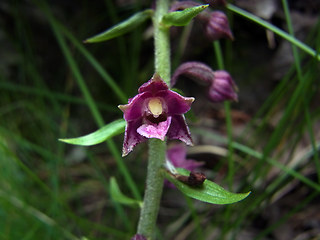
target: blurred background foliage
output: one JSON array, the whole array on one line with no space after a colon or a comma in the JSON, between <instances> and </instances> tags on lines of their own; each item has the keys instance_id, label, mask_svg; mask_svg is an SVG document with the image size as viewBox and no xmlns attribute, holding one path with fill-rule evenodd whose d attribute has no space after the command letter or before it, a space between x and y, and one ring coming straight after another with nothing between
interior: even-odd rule
<instances>
[{"instance_id":1,"label":"blurred background foliage","mask_svg":"<svg viewBox=\"0 0 320 240\"><path fill-rule=\"evenodd\" d=\"M125 159L121 159L122 134L107 143L91 147L77 147L58 142L58 138L80 136L94 131L106 123L123 117L117 106L136 94L138 87L153 75L153 45L151 24L148 22L131 33L104 43L84 45L82 41L127 18L137 11L153 6L152 1L87 1L5 0L0 2L0 220L0 239L129 239L134 234L139 214L139 208L122 205L110 198L109 180L114 175L124 195L142 200L146 170L146 144L141 144ZM211 104L206 98L204 88L187 79L180 81L177 86L187 95L196 98L189 121L195 146L188 149L188 158L206 162L201 170L212 180L235 192L253 191L250 197L242 202L228 206L215 206L188 199L174 189L165 189L159 216L158 239L300 239L320 239L319 195L320 191L319 135L319 61L296 49L293 45L253 22L226 10L236 41L222 40L218 46L206 40L197 21L185 28L175 28L171 30L173 71L181 62L196 60L203 61L217 70L219 65L215 55L219 49L223 52L225 69L231 73L240 90L239 102L230 104ZM289 32L314 49L320 49L319 16L319 1L287 0L235 0L234 4Z\"/></svg>"}]
</instances>

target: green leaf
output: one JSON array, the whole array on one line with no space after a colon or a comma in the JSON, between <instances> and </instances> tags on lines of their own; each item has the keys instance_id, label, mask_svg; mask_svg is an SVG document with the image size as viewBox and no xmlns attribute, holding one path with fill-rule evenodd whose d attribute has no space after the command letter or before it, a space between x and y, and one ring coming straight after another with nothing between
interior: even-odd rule
<instances>
[{"instance_id":1,"label":"green leaf","mask_svg":"<svg viewBox=\"0 0 320 240\"><path fill-rule=\"evenodd\" d=\"M92 43L105 41L119 36L131 31L139 25L151 17L153 13L153 10L149 9L146 10L141 12L136 13L128 19L118 24L99 34L85 40L84 42L87 43Z\"/></svg>"},{"instance_id":2,"label":"green leaf","mask_svg":"<svg viewBox=\"0 0 320 240\"><path fill-rule=\"evenodd\" d=\"M166 171L165 172L165 177L177 187L181 192L190 197L204 202L215 204L229 204L237 202L242 200L248 196L251 192L245 193L231 193L215 183L206 179L200 187L193 187L176 179L173 175ZM176 168L178 173L184 176L189 176L190 171L180 168Z\"/></svg>"},{"instance_id":3,"label":"green leaf","mask_svg":"<svg viewBox=\"0 0 320 240\"><path fill-rule=\"evenodd\" d=\"M123 194L120 189L115 178L113 177L111 177L110 180L110 190L111 198L115 201L119 202L119 203L127 205L137 205L140 207L142 207L142 202L128 197Z\"/></svg>"},{"instance_id":4,"label":"green leaf","mask_svg":"<svg viewBox=\"0 0 320 240\"><path fill-rule=\"evenodd\" d=\"M67 143L76 145L89 146L93 145L98 144L112 137L122 133L125 129L126 124L126 120L120 119L110 123L96 131L90 134L76 138L62 139L58 140Z\"/></svg>"},{"instance_id":5,"label":"green leaf","mask_svg":"<svg viewBox=\"0 0 320 240\"><path fill-rule=\"evenodd\" d=\"M166 26L168 27L173 26L184 26L186 25L195 17L201 12L209 6L209 4L205 5L202 5L185 9L181 11L176 11L165 14L162 19L162 23Z\"/></svg>"}]
</instances>

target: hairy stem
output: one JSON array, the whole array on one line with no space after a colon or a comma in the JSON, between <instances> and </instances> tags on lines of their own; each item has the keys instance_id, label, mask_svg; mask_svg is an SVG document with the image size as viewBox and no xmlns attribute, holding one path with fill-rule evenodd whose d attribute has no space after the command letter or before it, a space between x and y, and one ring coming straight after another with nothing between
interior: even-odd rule
<instances>
[{"instance_id":1,"label":"hairy stem","mask_svg":"<svg viewBox=\"0 0 320 240\"><path fill-rule=\"evenodd\" d=\"M156 222L158 214L162 192L164 178L160 171L165 162L166 148L166 142L158 139L149 139L149 154L147 174L146 187L143 205L140 216L138 227L138 234L142 234L149 239L154 239ZM155 70L168 85L170 81L170 52L169 33L169 29L161 26L161 20L164 14L168 13L168 0L157 0L156 10L153 21L154 27L155 62Z\"/></svg>"},{"instance_id":2,"label":"hairy stem","mask_svg":"<svg viewBox=\"0 0 320 240\"><path fill-rule=\"evenodd\" d=\"M156 222L162 193L163 183L163 177L160 171L163 164L165 158L166 144L162 141L158 139L149 139L149 156L147 173L146 188L143 205L140 216L138 228L138 233L143 235L149 239L153 239L154 237Z\"/></svg>"}]
</instances>

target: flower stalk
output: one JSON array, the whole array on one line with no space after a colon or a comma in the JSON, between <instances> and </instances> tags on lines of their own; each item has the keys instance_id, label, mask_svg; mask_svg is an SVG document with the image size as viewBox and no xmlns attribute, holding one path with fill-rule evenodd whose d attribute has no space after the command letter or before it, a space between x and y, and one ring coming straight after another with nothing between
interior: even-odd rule
<instances>
[{"instance_id":1,"label":"flower stalk","mask_svg":"<svg viewBox=\"0 0 320 240\"><path fill-rule=\"evenodd\" d=\"M159 139L149 139L149 153L146 184L146 187L143 205L141 210L137 233L142 235L150 239L154 239L156 222L158 214L162 192L164 179L163 175L161 173L161 168L165 162L166 150L166 142ZM153 19L154 31L155 64L155 72L159 74L164 81L169 85L170 79L170 52L169 33L169 29L161 26L161 20L164 14L168 13L169 5L169 0L157 0L155 14Z\"/></svg>"},{"instance_id":2,"label":"flower stalk","mask_svg":"<svg viewBox=\"0 0 320 240\"><path fill-rule=\"evenodd\" d=\"M162 192L164 180L164 178L160 170L162 167L165 159L166 147L166 143L158 139L149 139L149 155L147 173L146 187L144 199L143 204L140 215L137 233L142 235L150 239L154 239L156 222L158 214Z\"/></svg>"}]
</instances>

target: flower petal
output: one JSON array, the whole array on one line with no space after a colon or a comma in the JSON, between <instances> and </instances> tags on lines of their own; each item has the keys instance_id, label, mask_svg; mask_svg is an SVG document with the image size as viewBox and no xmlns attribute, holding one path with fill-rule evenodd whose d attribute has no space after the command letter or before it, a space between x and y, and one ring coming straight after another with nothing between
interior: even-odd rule
<instances>
[{"instance_id":1,"label":"flower petal","mask_svg":"<svg viewBox=\"0 0 320 240\"><path fill-rule=\"evenodd\" d=\"M157 97L161 97L166 102L167 112L168 115L178 115L183 114L189 111L191 107L191 105L194 100L194 98L192 97L184 97L177 93L173 91L169 90L165 91L162 91L157 93Z\"/></svg>"},{"instance_id":2,"label":"flower petal","mask_svg":"<svg viewBox=\"0 0 320 240\"><path fill-rule=\"evenodd\" d=\"M119 105L118 108L123 111L124 115L124 119L127 121L136 120L134 119L140 118L143 114L145 106L145 100L150 97L151 97L151 94L149 93L140 93L133 98L129 99L128 104L124 105Z\"/></svg>"},{"instance_id":3,"label":"flower petal","mask_svg":"<svg viewBox=\"0 0 320 240\"><path fill-rule=\"evenodd\" d=\"M170 126L171 121L171 117L168 117L166 121L161 122L157 124L144 124L137 129L137 132L141 135L147 138L156 138L161 140L164 141L164 139L167 133Z\"/></svg>"},{"instance_id":4,"label":"flower petal","mask_svg":"<svg viewBox=\"0 0 320 240\"><path fill-rule=\"evenodd\" d=\"M137 132L137 130L142 124L142 118L137 119L132 121L128 121L126 126L124 140L123 145L123 149L122 156L125 156L132 151L135 146L140 143L146 140L146 138L141 135Z\"/></svg>"},{"instance_id":5,"label":"flower petal","mask_svg":"<svg viewBox=\"0 0 320 240\"><path fill-rule=\"evenodd\" d=\"M158 91L167 90L168 90L168 86L167 85L161 78L159 74L154 74L152 78L147 82L142 85L138 90L139 93L148 92L152 93L153 94L157 93Z\"/></svg>"},{"instance_id":6,"label":"flower petal","mask_svg":"<svg viewBox=\"0 0 320 240\"><path fill-rule=\"evenodd\" d=\"M172 117L171 124L167 134L167 137L170 139L178 139L184 142L188 145L193 145L189 129L186 123L184 115L175 115L173 116Z\"/></svg>"}]
</instances>

